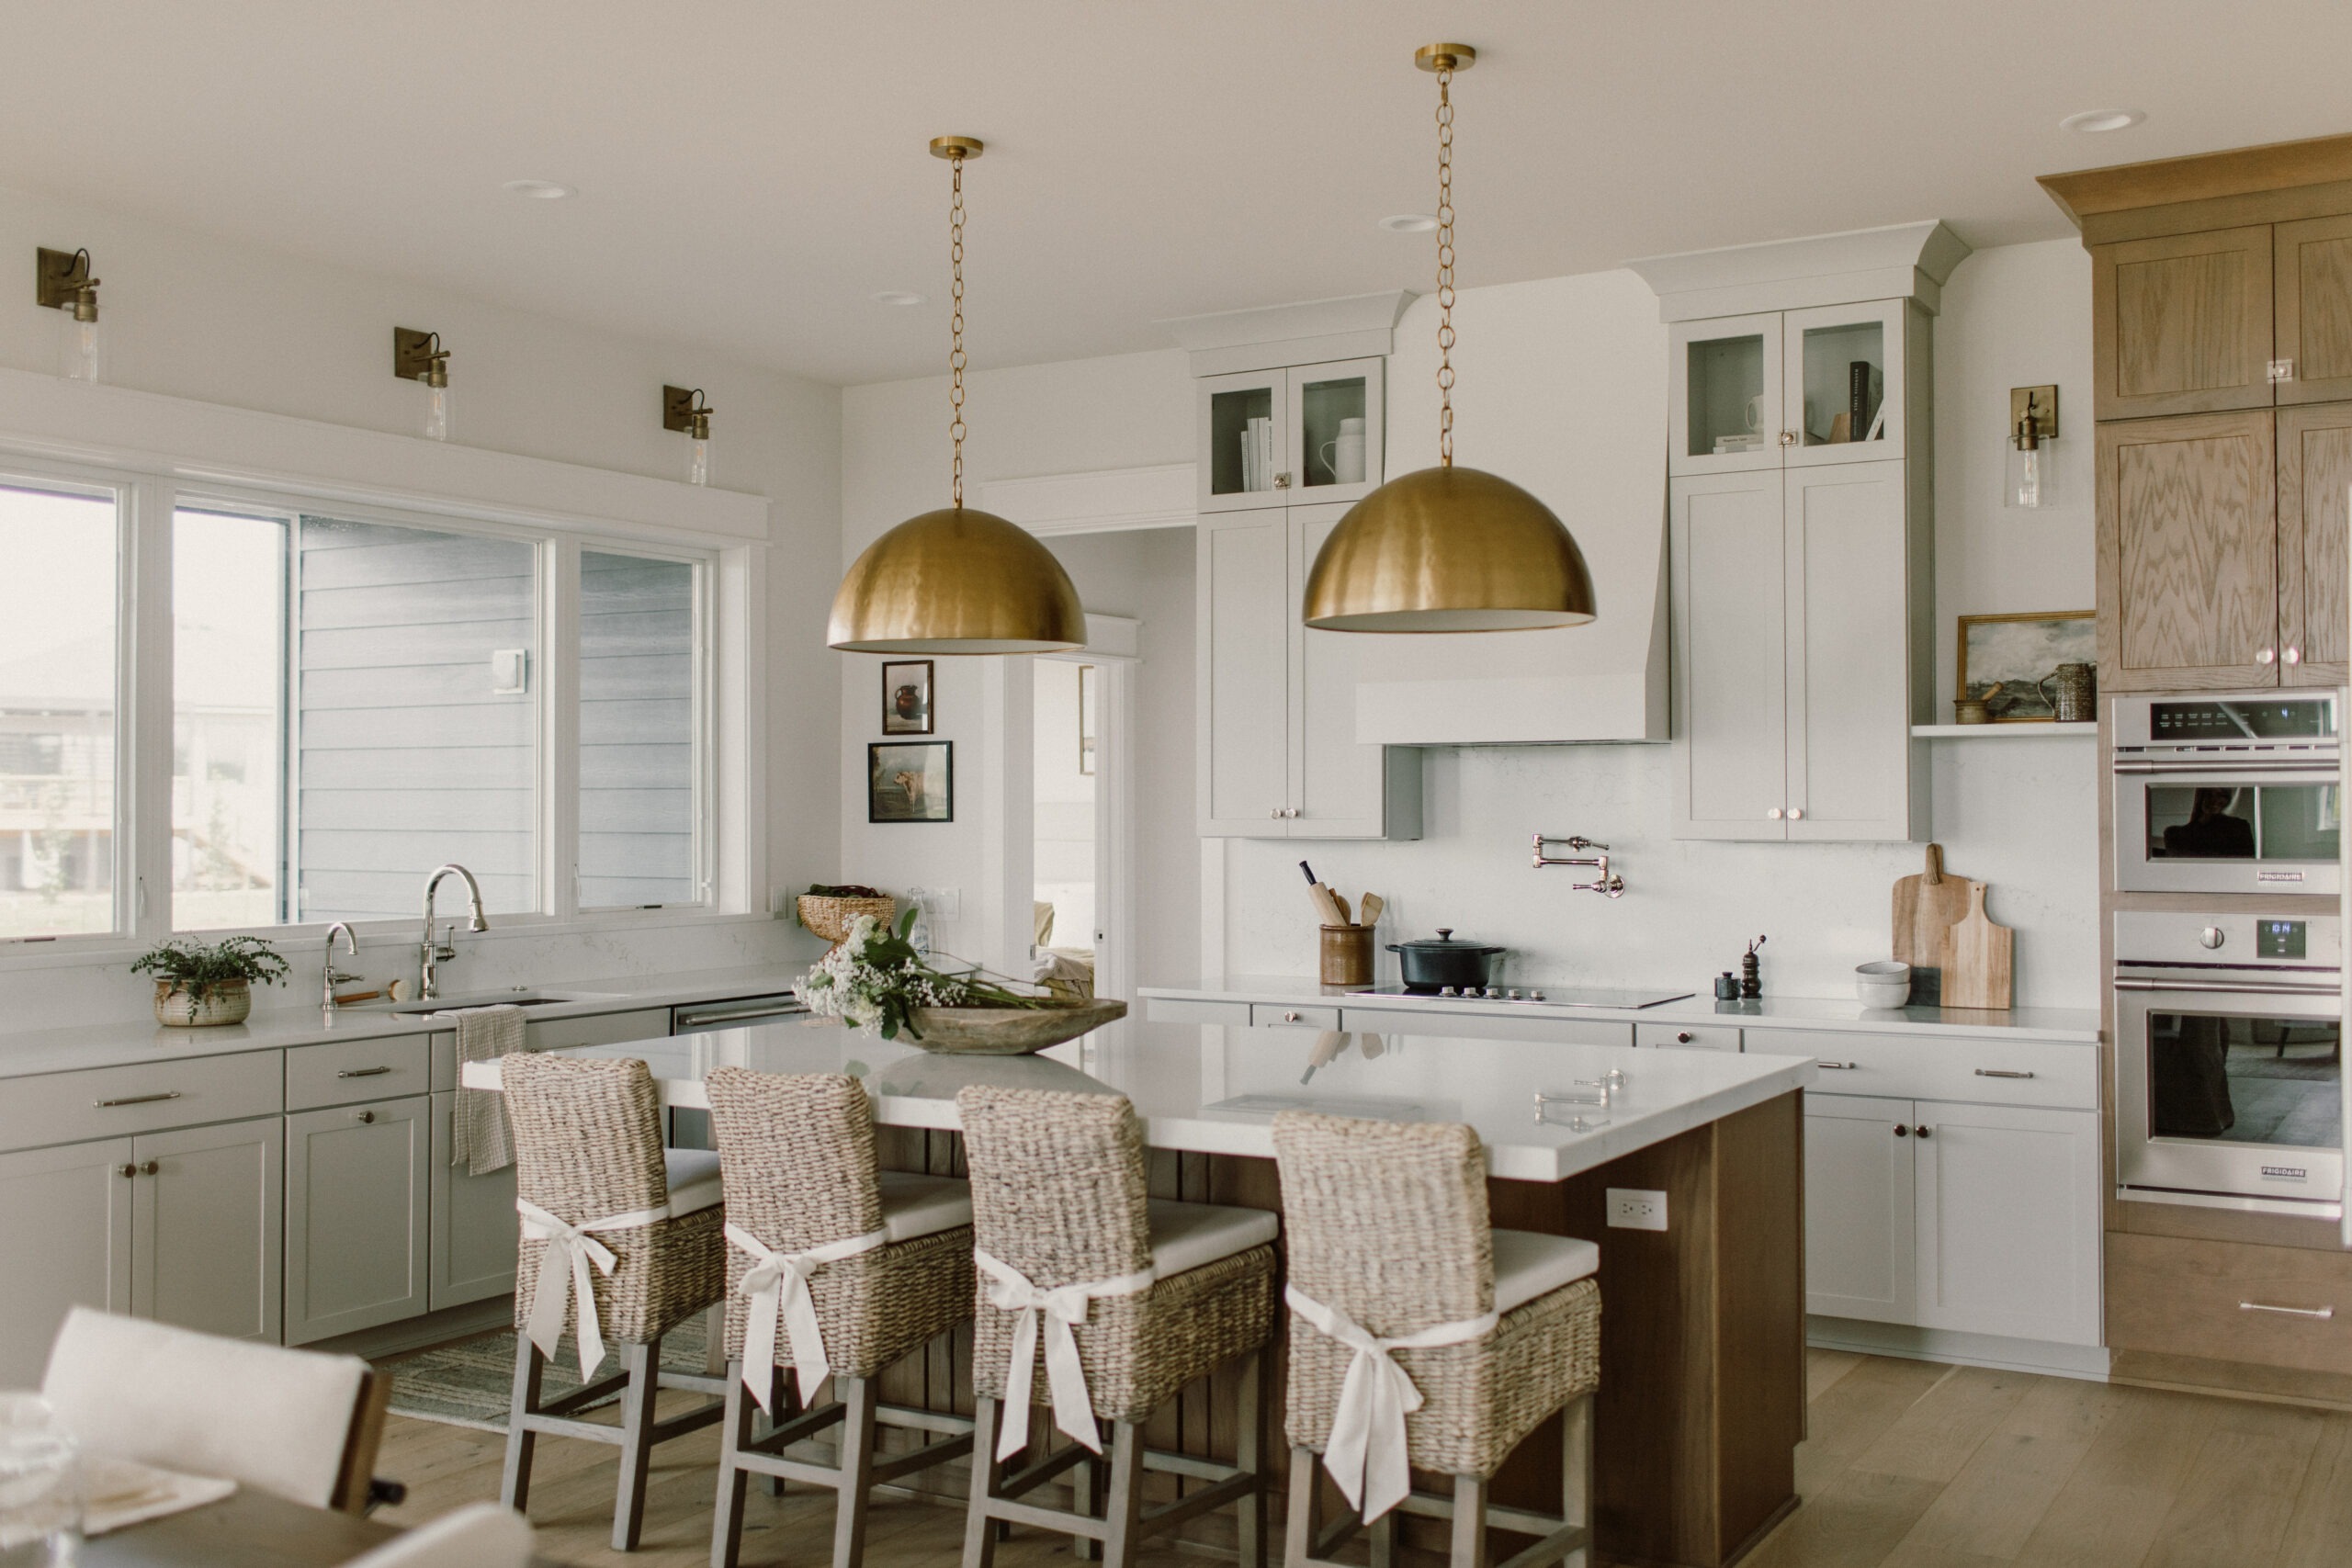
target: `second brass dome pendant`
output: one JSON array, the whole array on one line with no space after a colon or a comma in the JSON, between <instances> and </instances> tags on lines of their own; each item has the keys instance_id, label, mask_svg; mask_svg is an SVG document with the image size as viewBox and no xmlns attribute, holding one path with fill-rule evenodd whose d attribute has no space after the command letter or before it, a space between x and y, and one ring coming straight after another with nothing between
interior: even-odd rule
<instances>
[{"instance_id":1,"label":"second brass dome pendant","mask_svg":"<svg viewBox=\"0 0 2352 1568\"><path fill-rule=\"evenodd\" d=\"M1452 76L1475 62L1475 51L1463 44L1439 43L1417 51L1416 65L1438 76L1439 173L1438 243L1440 463L1386 482L1354 505L1328 536L1311 569L1301 610L1306 626L1329 630L1383 633L1475 632L1566 626L1591 622L1598 613L1589 573L1572 536L1553 512L1527 491L1492 473L1454 466L1453 452L1453 242Z\"/></svg>"},{"instance_id":2,"label":"second brass dome pendant","mask_svg":"<svg viewBox=\"0 0 2352 1568\"><path fill-rule=\"evenodd\" d=\"M951 219L953 291L951 389L952 504L903 521L873 542L852 565L837 591L830 619L827 642L835 649L877 653L1005 654L1066 651L1085 646L1085 619L1079 595L1057 558L1032 535L1004 518L963 505L964 374L963 321L963 169L983 151L978 139L944 136L931 142L931 152L953 164Z\"/></svg>"}]
</instances>

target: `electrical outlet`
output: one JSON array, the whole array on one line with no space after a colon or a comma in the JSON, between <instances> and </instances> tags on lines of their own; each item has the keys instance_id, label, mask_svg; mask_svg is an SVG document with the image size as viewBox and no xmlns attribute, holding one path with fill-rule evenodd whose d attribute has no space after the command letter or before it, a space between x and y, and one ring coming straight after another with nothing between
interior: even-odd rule
<instances>
[{"instance_id":1,"label":"electrical outlet","mask_svg":"<svg viewBox=\"0 0 2352 1568\"><path fill-rule=\"evenodd\" d=\"M793 911L795 896L790 887L772 887L769 896L769 913L775 917L786 917Z\"/></svg>"},{"instance_id":2,"label":"electrical outlet","mask_svg":"<svg viewBox=\"0 0 2352 1568\"><path fill-rule=\"evenodd\" d=\"M1663 1232L1668 1229L1667 1194L1661 1190L1622 1189L1606 1189L1608 1226Z\"/></svg>"}]
</instances>

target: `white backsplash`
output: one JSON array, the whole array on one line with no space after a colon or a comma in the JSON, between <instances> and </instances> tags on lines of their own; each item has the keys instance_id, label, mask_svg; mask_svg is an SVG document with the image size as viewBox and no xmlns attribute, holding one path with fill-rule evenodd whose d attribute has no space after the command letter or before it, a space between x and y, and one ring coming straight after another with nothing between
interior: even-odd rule
<instances>
[{"instance_id":1,"label":"white backsplash","mask_svg":"<svg viewBox=\"0 0 2352 1568\"><path fill-rule=\"evenodd\" d=\"M1892 883L1921 867L1920 845L1741 843L1671 840L1668 835L1670 748L1658 745L1438 750L1425 753L1426 838L1415 842L1231 840L1227 865L1226 954L1228 974L1314 974L1317 937L1298 860L1355 902L1367 888L1385 897L1379 977L1393 982L1396 961L1385 945L1453 927L1461 937L1507 945L1506 981L1706 991L1715 973L1734 968L1748 939L1770 936L1760 953L1767 995L1851 998L1853 966L1889 954ZM2016 1006L2098 1007L2097 747L2089 738L1932 741L1934 824L1951 872L1989 882L1988 914L2016 930ZM1628 888L1621 900L1566 889L1590 872L1531 867L1531 835L1581 835L1607 843Z\"/></svg>"},{"instance_id":2,"label":"white backsplash","mask_svg":"<svg viewBox=\"0 0 2352 1568\"><path fill-rule=\"evenodd\" d=\"M733 918L538 934L516 927L472 934L460 928L453 938L459 958L443 964L441 988L449 995L560 982L592 987L596 980L752 966L804 966L823 951L823 942L787 919ZM0 1051L9 1032L91 1024L152 1021L152 980L130 972L128 962L0 970ZM338 951L338 967L366 977L340 987L348 994L396 976L405 976L413 997L420 943L413 929L396 932L364 938L356 960ZM315 936L277 944L293 968L284 987L255 988L255 1009L313 1005L319 997L323 948Z\"/></svg>"}]
</instances>

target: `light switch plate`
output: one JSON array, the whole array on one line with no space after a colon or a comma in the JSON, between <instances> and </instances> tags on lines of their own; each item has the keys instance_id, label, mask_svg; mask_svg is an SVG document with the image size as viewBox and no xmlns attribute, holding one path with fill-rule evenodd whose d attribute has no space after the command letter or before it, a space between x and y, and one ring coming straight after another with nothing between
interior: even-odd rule
<instances>
[{"instance_id":1,"label":"light switch plate","mask_svg":"<svg viewBox=\"0 0 2352 1568\"><path fill-rule=\"evenodd\" d=\"M523 694L528 690L528 650L525 649L503 649L492 650L491 657L492 694Z\"/></svg>"},{"instance_id":2,"label":"light switch plate","mask_svg":"<svg viewBox=\"0 0 2352 1568\"><path fill-rule=\"evenodd\" d=\"M1663 1232L1668 1229L1667 1194L1660 1190L1606 1189L1607 1223L1610 1227Z\"/></svg>"}]
</instances>

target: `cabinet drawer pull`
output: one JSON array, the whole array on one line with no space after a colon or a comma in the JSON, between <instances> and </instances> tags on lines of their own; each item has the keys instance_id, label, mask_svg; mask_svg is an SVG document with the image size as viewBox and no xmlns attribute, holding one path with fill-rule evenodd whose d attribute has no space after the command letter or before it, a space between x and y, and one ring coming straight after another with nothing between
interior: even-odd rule
<instances>
[{"instance_id":1,"label":"cabinet drawer pull","mask_svg":"<svg viewBox=\"0 0 2352 1568\"><path fill-rule=\"evenodd\" d=\"M2333 1318L2333 1305L2312 1308L2303 1308L2243 1301L2238 1303L2241 1311L2266 1313L2320 1320L2328 1320Z\"/></svg>"},{"instance_id":2,"label":"cabinet drawer pull","mask_svg":"<svg viewBox=\"0 0 2352 1568\"><path fill-rule=\"evenodd\" d=\"M336 1075L339 1079L359 1078L388 1075L394 1070L389 1066L377 1066L366 1068L340 1070Z\"/></svg>"},{"instance_id":3,"label":"cabinet drawer pull","mask_svg":"<svg viewBox=\"0 0 2352 1568\"><path fill-rule=\"evenodd\" d=\"M165 1091L151 1094L99 1100L93 1102L95 1108L111 1108L172 1100L182 1098L181 1091Z\"/></svg>"},{"instance_id":4,"label":"cabinet drawer pull","mask_svg":"<svg viewBox=\"0 0 2352 1568\"><path fill-rule=\"evenodd\" d=\"M1832 1070L1857 1070L1858 1063L1834 1061L1824 1059L1816 1059L1815 1065L1821 1068Z\"/></svg>"},{"instance_id":5,"label":"cabinet drawer pull","mask_svg":"<svg viewBox=\"0 0 2352 1568\"><path fill-rule=\"evenodd\" d=\"M2035 1076L2035 1072L2002 1069L1988 1069L1981 1068L1974 1069L1975 1076L1996 1078L2009 1079L2032 1079Z\"/></svg>"}]
</instances>

